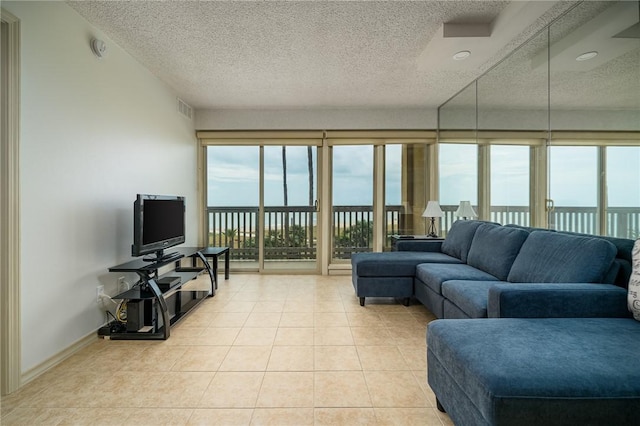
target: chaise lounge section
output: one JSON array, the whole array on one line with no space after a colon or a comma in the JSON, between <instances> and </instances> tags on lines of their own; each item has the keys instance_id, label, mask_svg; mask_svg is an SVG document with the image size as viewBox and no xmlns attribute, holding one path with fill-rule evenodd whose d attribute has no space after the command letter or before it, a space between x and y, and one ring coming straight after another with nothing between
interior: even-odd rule
<instances>
[{"instance_id":1,"label":"chaise lounge section","mask_svg":"<svg viewBox=\"0 0 640 426\"><path fill-rule=\"evenodd\" d=\"M509 318L477 320L436 320L429 324L427 343L428 382L437 398L438 408L447 412L456 426L506 425L512 426L597 425L637 425L640 406L640 369L636 361L640 348L640 323L630 318Z\"/></svg>"},{"instance_id":2,"label":"chaise lounge section","mask_svg":"<svg viewBox=\"0 0 640 426\"><path fill-rule=\"evenodd\" d=\"M461 264L466 262L466 257L477 227L485 222L477 221L455 222L449 236L446 240L422 241L418 242L409 240L399 241L396 246L398 251L381 253L356 253L351 257L352 269L352 281L356 295L360 300L360 305L365 306L365 297L388 297L403 298L407 304L409 298L414 297L414 281L417 265L426 263L449 264Z\"/></svg>"},{"instance_id":3,"label":"chaise lounge section","mask_svg":"<svg viewBox=\"0 0 640 426\"><path fill-rule=\"evenodd\" d=\"M352 280L356 294L359 298L361 306L365 306L365 297L386 297L403 298L406 305L414 294L414 279L417 265L425 263L435 263L448 264L463 263L460 259L435 250L439 248L440 244L433 245L434 251L401 251L382 253L359 253L352 256Z\"/></svg>"}]
</instances>

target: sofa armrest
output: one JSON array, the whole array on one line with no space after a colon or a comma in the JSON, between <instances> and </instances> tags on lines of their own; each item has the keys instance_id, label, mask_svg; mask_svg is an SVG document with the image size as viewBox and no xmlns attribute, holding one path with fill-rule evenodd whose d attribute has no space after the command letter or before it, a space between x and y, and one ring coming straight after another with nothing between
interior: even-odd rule
<instances>
[{"instance_id":1,"label":"sofa armrest","mask_svg":"<svg viewBox=\"0 0 640 426\"><path fill-rule=\"evenodd\" d=\"M429 252L441 252L442 240L438 240L434 241L422 240L402 239L397 241L395 245L397 251L406 251Z\"/></svg>"},{"instance_id":2,"label":"sofa armrest","mask_svg":"<svg viewBox=\"0 0 640 426\"><path fill-rule=\"evenodd\" d=\"M487 312L489 318L586 318L609 317L631 317L627 307L627 292L623 288L608 284L558 283L498 283L489 289Z\"/></svg>"}]
</instances>

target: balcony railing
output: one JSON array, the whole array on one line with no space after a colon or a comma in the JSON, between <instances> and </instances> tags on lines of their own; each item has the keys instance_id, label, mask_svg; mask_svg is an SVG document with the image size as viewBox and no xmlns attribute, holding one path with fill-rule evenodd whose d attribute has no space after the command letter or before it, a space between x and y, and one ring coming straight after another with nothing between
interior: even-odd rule
<instances>
[{"instance_id":1,"label":"balcony railing","mask_svg":"<svg viewBox=\"0 0 640 426\"><path fill-rule=\"evenodd\" d=\"M265 226L264 251L265 259L315 259L317 246L317 214L315 208L310 206L265 207ZM208 227L208 244L214 246L229 246L232 260L258 260L258 215L259 211L257 207L207 207ZM333 234L334 240L333 257L340 259L349 259L352 253L372 250L373 242L373 211L371 206L334 206L333 211L334 221ZM396 234L400 232L400 215L403 206L387 206L385 213L385 225L386 235Z\"/></svg>"},{"instance_id":2,"label":"balcony railing","mask_svg":"<svg viewBox=\"0 0 640 426\"><path fill-rule=\"evenodd\" d=\"M599 226L597 207L567 207L555 206L549 216L549 229L589 234L598 234ZM606 235L616 237L634 239L640 237L640 207L609 207L606 212L607 218L607 230ZM491 206L491 221L503 224L515 224L523 226L530 226L530 215L529 208L524 206ZM445 215L442 219L441 228L444 236L451 225L457 218L454 214L458 206L445 205L442 209Z\"/></svg>"},{"instance_id":3,"label":"balcony railing","mask_svg":"<svg viewBox=\"0 0 640 426\"><path fill-rule=\"evenodd\" d=\"M313 206L274 206L265 208L265 220L264 255L266 260L298 259L303 260L314 260L317 255L317 214ZM229 246L232 260L258 261L258 207L208 207L208 244L214 246ZM332 254L334 259L349 259L353 253L371 251L373 246L373 210L371 206L334 206L333 211L333 243ZM596 234L598 229L597 209L593 207L555 207L549 218L551 229L591 234ZM607 235L625 238L640 238L640 208L612 207L607 210ZM500 223L530 226L529 208L521 206L491 206L491 220ZM410 224L403 224L403 206L386 206L383 225L384 235L400 234L411 228ZM440 219L441 235L445 236L446 232L457 218L454 213L458 206L442 205L444 216ZM389 250L390 242L385 237L385 247Z\"/></svg>"}]
</instances>

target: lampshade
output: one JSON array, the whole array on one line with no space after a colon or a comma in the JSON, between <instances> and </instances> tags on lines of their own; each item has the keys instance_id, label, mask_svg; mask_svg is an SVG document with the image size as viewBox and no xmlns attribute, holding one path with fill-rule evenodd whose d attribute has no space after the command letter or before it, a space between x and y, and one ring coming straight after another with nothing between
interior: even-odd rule
<instances>
[{"instance_id":1,"label":"lampshade","mask_svg":"<svg viewBox=\"0 0 640 426\"><path fill-rule=\"evenodd\" d=\"M461 201L458 208L455 213L456 216L461 217L468 218L466 217L473 218L477 217L477 215L470 203L470 201Z\"/></svg>"},{"instance_id":2,"label":"lampshade","mask_svg":"<svg viewBox=\"0 0 640 426\"><path fill-rule=\"evenodd\" d=\"M444 215L441 209L438 201L429 201L426 208L423 213L421 217L443 217Z\"/></svg>"}]
</instances>

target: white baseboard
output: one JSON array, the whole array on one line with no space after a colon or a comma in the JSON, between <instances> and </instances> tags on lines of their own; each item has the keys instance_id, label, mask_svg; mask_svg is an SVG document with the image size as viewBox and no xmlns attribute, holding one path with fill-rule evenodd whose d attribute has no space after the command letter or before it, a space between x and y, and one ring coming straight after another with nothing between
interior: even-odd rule
<instances>
[{"instance_id":1,"label":"white baseboard","mask_svg":"<svg viewBox=\"0 0 640 426\"><path fill-rule=\"evenodd\" d=\"M351 263L335 263L330 265L329 264L328 273L330 275L347 275L351 274L351 271L352 267Z\"/></svg>"},{"instance_id":2,"label":"white baseboard","mask_svg":"<svg viewBox=\"0 0 640 426\"><path fill-rule=\"evenodd\" d=\"M98 340L97 331L93 331L80 339L68 347L25 372L21 374L20 386L22 387L39 376L60 363L82 349Z\"/></svg>"}]
</instances>

